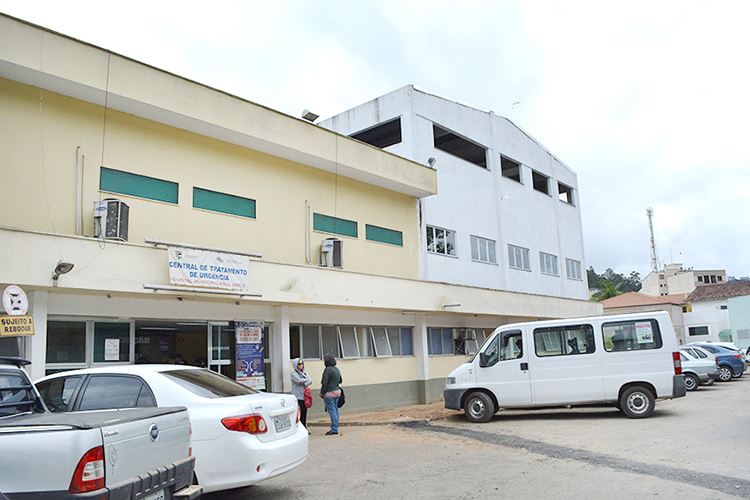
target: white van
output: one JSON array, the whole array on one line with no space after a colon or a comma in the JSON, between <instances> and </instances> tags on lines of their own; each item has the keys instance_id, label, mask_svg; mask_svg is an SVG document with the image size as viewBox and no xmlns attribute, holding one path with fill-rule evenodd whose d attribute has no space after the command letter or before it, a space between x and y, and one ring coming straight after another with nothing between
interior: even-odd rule
<instances>
[{"instance_id":1,"label":"white van","mask_svg":"<svg viewBox=\"0 0 750 500\"><path fill-rule=\"evenodd\" d=\"M524 408L612 403L630 418L646 418L653 412L655 400L682 397L686 392L676 335L667 312L642 313L510 324L499 327L489 336L471 359L451 372L446 381L444 396L446 408L465 411L468 420L474 422L488 422L499 408Z\"/></svg>"}]
</instances>

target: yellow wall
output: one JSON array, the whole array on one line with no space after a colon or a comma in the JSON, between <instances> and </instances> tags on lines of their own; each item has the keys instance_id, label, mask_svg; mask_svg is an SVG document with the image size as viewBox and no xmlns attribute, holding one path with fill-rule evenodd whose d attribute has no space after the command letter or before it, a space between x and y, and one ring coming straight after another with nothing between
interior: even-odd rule
<instances>
[{"instance_id":1,"label":"yellow wall","mask_svg":"<svg viewBox=\"0 0 750 500\"><path fill-rule=\"evenodd\" d=\"M357 222L359 235L356 239L342 236L344 269L383 275L416 278L418 265L418 230L415 198L294 162L81 101L0 78L0 134L5 140L0 152L0 167L4 176L0 188L0 225L56 233L75 234L76 152L79 145L84 156L82 233L93 235L93 201L115 196L130 207L129 242L140 243L149 238L263 254L263 260L305 264L306 199L312 211ZM174 205L99 191L99 166L179 183L179 205ZM193 186L256 200L256 220L192 209ZM365 223L403 232L403 248L365 240ZM332 235L310 231L311 260L317 264L321 240Z\"/></svg>"}]
</instances>

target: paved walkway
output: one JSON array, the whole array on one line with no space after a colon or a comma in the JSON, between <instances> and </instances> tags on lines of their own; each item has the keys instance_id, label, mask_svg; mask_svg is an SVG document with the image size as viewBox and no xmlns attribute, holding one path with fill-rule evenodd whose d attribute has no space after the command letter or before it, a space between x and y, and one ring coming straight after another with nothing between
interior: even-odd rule
<instances>
[{"instance_id":1,"label":"paved walkway","mask_svg":"<svg viewBox=\"0 0 750 500\"><path fill-rule=\"evenodd\" d=\"M445 409L443 401L424 405L415 405L385 410L368 412L346 414L345 413L340 414L340 426L368 425L385 425L399 423L418 421L428 421L449 418L456 416L463 416L462 412ZM323 417L308 418L308 426L330 426L330 421L326 413Z\"/></svg>"}]
</instances>

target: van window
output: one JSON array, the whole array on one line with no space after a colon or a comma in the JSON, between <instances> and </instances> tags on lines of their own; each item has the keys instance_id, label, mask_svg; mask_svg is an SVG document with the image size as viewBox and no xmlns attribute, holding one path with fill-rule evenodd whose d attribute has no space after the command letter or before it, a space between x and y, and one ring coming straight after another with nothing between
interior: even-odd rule
<instances>
[{"instance_id":1,"label":"van window","mask_svg":"<svg viewBox=\"0 0 750 500\"><path fill-rule=\"evenodd\" d=\"M522 347L522 332L519 330L512 330L514 331L503 332L491 338L485 349L478 351L484 354L486 362L483 366L488 367L495 365L498 361L502 361L521 358L523 354Z\"/></svg>"},{"instance_id":2,"label":"van window","mask_svg":"<svg viewBox=\"0 0 750 500\"><path fill-rule=\"evenodd\" d=\"M595 348L593 327L590 325L576 325L574 326L562 326L546 328L539 328L534 330L534 336L535 352L537 356L542 357L566 355L586 354L594 352Z\"/></svg>"},{"instance_id":3,"label":"van window","mask_svg":"<svg viewBox=\"0 0 750 500\"><path fill-rule=\"evenodd\" d=\"M602 325L602 331L605 350L609 352L654 349L658 349L662 347L662 340L657 320L650 320L640 320L606 323Z\"/></svg>"}]
</instances>

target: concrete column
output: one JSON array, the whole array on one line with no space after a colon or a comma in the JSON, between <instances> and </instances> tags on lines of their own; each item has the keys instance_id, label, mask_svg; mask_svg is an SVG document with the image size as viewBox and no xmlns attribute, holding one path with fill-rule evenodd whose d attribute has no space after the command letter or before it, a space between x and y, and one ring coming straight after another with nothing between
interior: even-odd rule
<instances>
[{"instance_id":1,"label":"concrete column","mask_svg":"<svg viewBox=\"0 0 750 500\"><path fill-rule=\"evenodd\" d=\"M427 315L419 315L415 317L413 334L412 336L414 353L417 363L418 400L420 404L428 404L428 383L430 378L429 371L428 340L427 342Z\"/></svg>"},{"instance_id":2,"label":"concrete column","mask_svg":"<svg viewBox=\"0 0 750 500\"><path fill-rule=\"evenodd\" d=\"M270 389L275 392L291 393L291 368L289 355L290 351L289 316L289 306L279 306L275 308L275 317L274 330L271 336L272 353L271 364L272 364L273 382Z\"/></svg>"},{"instance_id":3,"label":"concrete column","mask_svg":"<svg viewBox=\"0 0 750 500\"><path fill-rule=\"evenodd\" d=\"M33 317L35 335L25 337L24 350L24 354L25 358L31 361L31 365L27 368L30 378L34 381L45 375L47 332L48 300L48 293L43 291L33 291L28 294L30 312Z\"/></svg>"}]
</instances>

